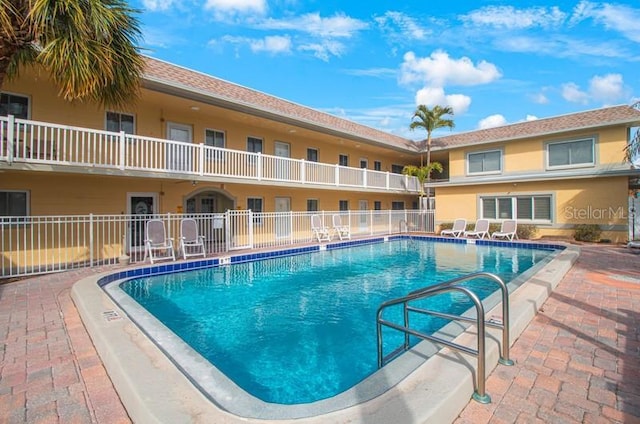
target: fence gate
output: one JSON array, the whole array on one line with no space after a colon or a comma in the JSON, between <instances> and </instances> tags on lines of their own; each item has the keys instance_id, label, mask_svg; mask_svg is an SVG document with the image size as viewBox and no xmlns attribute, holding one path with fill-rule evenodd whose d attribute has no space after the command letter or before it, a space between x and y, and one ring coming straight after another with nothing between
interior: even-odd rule
<instances>
[{"instance_id":1,"label":"fence gate","mask_svg":"<svg viewBox=\"0 0 640 424\"><path fill-rule=\"evenodd\" d=\"M253 222L254 220L252 211L248 210L236 211L227 211L227 215L226 235L227 251L253 248Z\"/></svg>"}]
</instances>

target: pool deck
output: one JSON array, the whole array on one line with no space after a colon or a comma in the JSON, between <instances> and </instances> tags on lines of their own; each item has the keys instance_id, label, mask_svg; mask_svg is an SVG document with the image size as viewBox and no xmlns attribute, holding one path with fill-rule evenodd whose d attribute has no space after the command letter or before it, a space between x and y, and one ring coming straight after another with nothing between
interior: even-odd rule
<instances>
[{"instance_id":1,"label":"pool deck","mask_svg":"<svg viewBox=\"0 0 640 424\"><path fill-rule=\"evenodd\" d=\"M640 423L640 250L602 245L584 245L580 257L512 347L511 356L517 363L512 367L497 367L487 380L487 390L493 402L487 406L471 401L454 423L460 424L533 422L580 423ZM53 274L0 284L0 342L4 345L0 351L0 423L129 423L130 419L119 398L71 299L71 286L79 279L117 268L105 267Z\"/></svg>"}]
</instances>

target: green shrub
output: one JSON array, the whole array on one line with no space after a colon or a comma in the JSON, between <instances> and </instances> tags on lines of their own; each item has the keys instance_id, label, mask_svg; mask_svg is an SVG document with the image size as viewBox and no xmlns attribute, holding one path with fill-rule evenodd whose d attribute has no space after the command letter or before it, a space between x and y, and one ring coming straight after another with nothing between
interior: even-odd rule
<instances>
[{"instance_id":1,"label":"green shrub","mask_svg":"<svg viewBox=\"0 0 640 424\"><path fill-rule=\"evenodd\" d=\"M516 233L518 237L518 239L531 239L534 237L538 230L536 226L531 224L518 224Z\"/></svg>"},{"instance_id":2,"label":"green shrub","mask_svg":"<svg viewBox=\"0 0 640 424\"><path fill-rule=\"evenodd\" d=\"M439 228L440 232L444 230L448 230L453 228L453 223L451 222L445 222L447 223L443 223L439 224Z\"/></svg>"},{"instance_id":3,"label":"green shrub","mask_svg":"<svg viewBox=\"0 0 640 424\"><path fill-rule=\"evenodd\" d=\"M601 234L601 230L599 226L595 224L582 224L574 226L574 237L576 241L583 241L594 242L599 240Z\"/></svg>"}]
</instances>

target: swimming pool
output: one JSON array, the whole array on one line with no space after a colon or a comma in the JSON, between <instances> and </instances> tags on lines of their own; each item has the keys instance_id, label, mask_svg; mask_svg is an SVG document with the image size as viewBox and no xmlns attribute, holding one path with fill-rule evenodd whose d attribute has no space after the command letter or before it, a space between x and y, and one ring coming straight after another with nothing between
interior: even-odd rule
<instances>
[{"instance_id":1,"label":"swimming pool","mask_svg":"<svg viewBox=\"0 0 640 424\"><path fill-rule=\"evenodd\" d=\"M262 401L285 404L307 403L330 397L350 388L376 370L375 327L375 309L384 301L422 287L480 270L495 272L510 284L511 291L535 269L534 265L546 262L552 252L547 249L502 247L498 245L462 244L402 239L391 242L266 260L252 261L227 267L219 267L132 280L122 283L123 288L236 384ZM470 306L458 298L446 295L439 298L437 308L452 305L460 312ZM434 332L446 322L433 321L421 323ZM483 287L482 297L487 296L496 286ZM385 337L391 344L398 343L399 338Z\"/></svg>"}]
</instances>

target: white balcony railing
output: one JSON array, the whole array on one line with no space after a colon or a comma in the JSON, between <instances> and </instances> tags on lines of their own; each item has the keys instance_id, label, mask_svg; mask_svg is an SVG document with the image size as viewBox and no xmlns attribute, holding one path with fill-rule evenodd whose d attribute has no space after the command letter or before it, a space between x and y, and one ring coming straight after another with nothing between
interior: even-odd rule
<instances>
[{"instance_id":1,"label":"white balcony railing","mask_svg":"<svg viewBox=\"0 0 640 424\"><path fill-rule=\"evenodd\" d=\"M187 143L150 137L120 133L20 119L9 116L0 118L0 161L39 163L65 166L81 166L108 169L160 172L183 175L186 179L193 176L227 177L238 179L370 189L385 191L419 193L419 184L416 178L392 173L327 164L208 146L201 144Z\"/></svg>"},{"instance_id":2,"label":"white balcony railing","mask_svg":"<svg viewBox=\"0 0 640 424\"><path fill-rule=\"evenodd\" d=\"M161 219L165 224L167 236L173 238L175 249L179 246L180 222L186 215L169 213L158 215L103 215L0 217L0 278L46 273L102 265L115 264L124 256L134 263L143 261L146 223L150 219ZM434 211L400 210L376 210L329 212L277 212L255 213L249 210L230 210L219 214L189 214L187 217L197 219L199 234L203 236L208 255L250 249L278 248L300 244L316 242L311 227L311 214L319 214L326 228L332 228L332 214L340 214L342 224L348 227L353 237L384 235L411 231L434 232Z\"/></svg>"}]
</instances>

